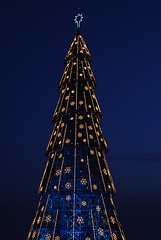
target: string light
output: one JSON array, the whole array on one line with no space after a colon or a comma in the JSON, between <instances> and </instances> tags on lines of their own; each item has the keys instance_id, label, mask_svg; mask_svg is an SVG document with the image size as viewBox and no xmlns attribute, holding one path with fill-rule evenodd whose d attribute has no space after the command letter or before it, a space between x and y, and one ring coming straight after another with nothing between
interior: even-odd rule
<instances>
[{"instance_id":1,"label":"string light","mask_svg":"<svg viewBox=\"0 0 161 240\"><path fill-rule=\"evenodd\" d=\"M87 183L87 180L84 178L81 179L81 184L84 185L88 184Z\"/></svg>"},{"instance_id":2,"label":"string light","mask_svg":"<svg viewBox=\"0 0 161 240\"><path fill-rule=\"evenodd\" d=\"M93 155L94 155L94 151L92 150L90 150L90 154Z\"/></svg>"},{"instance_id":3,"label":"string light","mask_svg":"<svg viewBox=\"0 0 161 240\"><path fill-rule=\"evenodd\" d=\"M81 123L79 126L80 129L83 129L84 127L83 123L82 125Z\"/></svg>"},{"instance_id":4,"label":"string light","mask_svg":"<svg viewBox=\"0 0 161 240\"><path fill-rule=\"evenodd\" d=\"M82 137L82 133L78 133L78 137L81 138Z\"/></svg>"},{"instance_id":5,"label":"string light","mask_svg":"<svg viewBox=\"0 0 161 240\"><path fill-rule=\"evenodd\" d=\"M86 206L87 204L87 202L86 201L82 201L82 206Z\"/></svg>"},{"instance_id":6,"label":"string light","mask_svg":"<svg viewBox=\"0 0 161 240\"><path fill-rule=\"evenodd\" d=\"M100 206L96 206L96 210L99 211L101 210L101 207Z\"/></svg>"},{"instance_id":7,"label":"string light","mask_svg":"<svg viewBox=\"0 0 161 240\"><path fill-rule=\"evenodd\" d=\"M104 167L103 171L106 176L107 174L107 172L105 168Z\"/></svg>"},{"instance_id":8,"label":"string light","mask_svg":"<svg viewBox=\"0 0 161 240\"><path fill-rule=\"evenodd\" d=\"M93 135L90 134L89 137L91 139L93 139Z\"/></svg>"},{"instance_id":9,"label":"string light","mask_svg":"<svg viewBox=\"0 0 161 240\"><path fill-rule=\"evenodd\" d=\"M67 182L65 185L66 188L69 189L70 189L72 185L71 184L70 182Z\"/></svg>"},{"instance_id":10,"label":"string light","mask_svg":"<svg viewBox=\"0 0 161 240\"><path fill-rule=\"evenodd\" d=\"M97 190L97 185L95 183L93 186L94 191L95 190Z\"/></svg>"},{"instance_id":11,"label":"string light","mask_svg":"<svg viewBox=\"0 0 161 240\"><path fill-rule=\"evenodd\" d=\"M70 143L70 139L66 139L65 143L68 143L66 144Z\"/></svg>"},{"instance_id":12,"label":"string light","mask_svg":"<svg viewBox=\"0 0 161 240\"><path fill-rule=\"evenodd\" d=\"M73 102L70 103L71 106L74 106L75 104L74 100Z\"/></svg>"},{"instance_id":13,"label":"string light","mask_svg":"<svg viewBox=\"0 0 161 240\"><path fill-rule=\"evenodd\" d=\"M82 217L78 217L77 221L79 225L80 224L83 224L84 222L83 218Z\"/></svg>"},{"instance_id":14,"label":"string light","mask_svg":"<svg viewBox=\"0 0 161 240\"><path fill-rule=\"evenodd\" d=\"M67 195L66 198L67 201L71 200L71 196L69 195Z\"/></svg>"},{"instance_id":15,"label":"string light","mask_svg":"<svg viewBox=\"0 0 161 240\"><path fill-rule=\"evenodd\" d=\"M32 234L32 238L33 240L36 236L36 232L35 230Z\"/></svg>"},{"instance_id":16,"label":"string light","mask_svg":"<svg viewBox=\"0 0 161 240\"><path fill-rule=\"evenodd\" d=\"M56 171L55 175L58 176L61 174L61 170L60 169L56 170Z\"/></svg>"},{"instance_id":17,"label":"string light","mask_svg":"<svg viewBox=\"0 0 161 240\"><path fill-rule=\"evenodd\" d=\"M83 100L79 101L79 105L83 105L83 101L81 101Z\"/></svg>"},{"instance_id":18,"label":"string light","mask_svg":"<svg viewBox=\"0 0 161 240\"><path fill-rule=\"evenodd\" d=\"M55 240L60 240L60 238L61 237L57 236L56 235Z\"/></svg>"},{"instance_id":19,"label":"string light","mask_svg":"<svg viewBox=\"0 0 161 240\"><path fill-rule=\"evenodd\" d=\"M41 222L41 218L40 216L37 220L37 224L39 224Z\"/></svg>"},{"instance_id":20,"label":"string light","mask_svg":"<svg viewBox=\"0 0 161 240\"><path fill-rule=\"evenodd\" d=\"M98 234L101 236L105 235L104 234L104 230L102 228L98 228Z\"/></svg>"},{"instance_id":21,"label":"string light","mask_svg":"<svg viewBox=\"0 0 161 240\"><path fill-rule=\"evenodd\" d=\"M47 216L46 217L45 221L48 222L50 222L51 218L51 216L49 215Z\"/></svg>"},{"instance_id":22,"label":"string light","mask_svg":"<svg viewBox=\"0 0 161 240\"><path fill-rule=\"evenodd\" d=\"M77 118L80 120L84 119L83 118L83 116L81 115Z\"/></svg>"},{"instance_id":23,"label":"string light","mask_svg":"<svg viewBox=\"0 0 161 240\"><path fill-rule=\"evenodd\" d=\"M68 100L69 98L69 96L67 96L66 95L65 100Z\"/></svg>"},{"instance_id":24,"label":"string light","mask_svg":"<svg viewBox=\"0 0 161 240\"><path fill-rule=\"evenodd\" d=\"M110 219L113 225L114 223L115 225L115 218L112 216L111 215Z\"/></svg>"},{"instance_id":25,"label":"string light","mask_svg":"<svg viewBox=\"0 0 161 240\"><path fill-rule=\"evenodd\" d=\"M65 173L70 173L71 172L71 168L70 167L66 167L65 169Z\"/></svg>"},{"instance_id":26,"label":"string light","mask_svg":"<svg viewBox=\"0 0 161 240\"><path fill-rule=\"evenodd\" d=\"M113 235L113 239L116 240L117 240L117 236L116 233L111 234Z\"/></svg>"}]
</instances>

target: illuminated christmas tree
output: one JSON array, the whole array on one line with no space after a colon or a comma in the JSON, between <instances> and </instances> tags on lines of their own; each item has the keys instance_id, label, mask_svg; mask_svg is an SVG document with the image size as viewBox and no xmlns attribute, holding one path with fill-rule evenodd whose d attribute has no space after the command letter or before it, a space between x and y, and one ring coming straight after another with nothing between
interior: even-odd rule
<instances>
[{"instance_id":1,"label":"illuminated christmas tree","mask_svg":"<svg viewBox=\"0 0 161 240\"><path fill-rule=\"evenodd\" d=\"M96 86L96 82L90 66L91 56L84 40L80 33L80 23L82 20L82 14L79 14L74 18L77 25L77 33L65 58L65 69L59 85L60 96L53 118L54 128L46 152L48 159L39 189L40 200L38 206L27 240L68 240L72 239L79 240L92 240L96 239L117 240L126 240L118 218L115 206L112 199L115 189L107 163L105 154L108 150L108 147L103 136L100 125L101 113L94 91Z\"/></svg>"}]
</instances>

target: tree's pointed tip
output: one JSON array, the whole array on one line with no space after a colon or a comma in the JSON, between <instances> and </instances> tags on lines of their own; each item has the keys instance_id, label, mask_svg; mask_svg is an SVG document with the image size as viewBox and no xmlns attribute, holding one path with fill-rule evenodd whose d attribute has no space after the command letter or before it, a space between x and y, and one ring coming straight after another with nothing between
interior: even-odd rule
<instances>
[{"instance_id":1,"label":"tree's pointed tip","mask_svg":"<svg viewBox=\"0 0 161 240\"><path fill-rule=\"evenodd\" d=\"M81 35L80 30L80 28L77 28L76 36L77 35Z\"/></svg>"}]
</instances>

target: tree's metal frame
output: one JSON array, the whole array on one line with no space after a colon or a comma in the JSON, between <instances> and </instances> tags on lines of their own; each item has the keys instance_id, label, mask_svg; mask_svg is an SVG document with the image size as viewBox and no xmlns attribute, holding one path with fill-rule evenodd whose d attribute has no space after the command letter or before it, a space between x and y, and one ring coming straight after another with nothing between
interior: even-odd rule
<instances>
[{"instance_id":1,"label":"tree's metal frame","mask_svg":"<svg viewBox=\"0 0 161 240\"><path fill-rule=\"evenodd\" d=\"M79 31L78 31L70 48L65 59L65 69L59 86L60 96L53 118L55 126L48 144L46 152L48 159L47 163L39 189L40 199L34 220L31 226L27 240L69 240L73 239L78 240L92 240L96 239L117 240L125 240L125 236L118 218L115 206L111 197L115 192L114 184L107 163L105 153L109 150L105 140L99 123L102 115L94 91L96 83L93 73L90 66L91 56L85 42Z\"/></svg>"}]
</instances>

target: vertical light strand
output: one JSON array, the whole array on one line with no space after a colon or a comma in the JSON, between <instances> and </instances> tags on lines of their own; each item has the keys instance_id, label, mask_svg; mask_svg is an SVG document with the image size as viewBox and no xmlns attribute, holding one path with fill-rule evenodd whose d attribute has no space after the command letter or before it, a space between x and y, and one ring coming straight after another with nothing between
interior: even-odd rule
<instances>
[{"instance_id":1,"label":"vertical light strand","mask_svg":"<svg viewBox=\"0 0 161 240\"><path fill-rule=\"evenodd\" d=\"M48 183L49 185L50 178L52 171L54 163L55 161L56 155L55 153L54 157L51 168L49 175L48 180L46 184L45 193L47 191Z\"/></svg>"},{"instance_id":2,"label":"vertical light strand","mask_svg":"<svg viewBox=\"0 0 161 240\"><path fill-rule=\"evenodd\" d=\"M110 235L112 238L113 239L112 231L111 228L109 219L108 214L106 208L106 206L104 200L103 194L101 194L101 196L103 204L106 217L106 218L108 225L110 233Z\"/></svg>"},{"instance_id":3,"label":"vertical light strand","mask_svg":"<svg viewBox=\"0 0 161 240\"><path fill-rule=\"evenodd\" d=\"M45 175L49 164L49 159L47 163L44 171L43 174L41 181L39 185L39 189L38 191L40 194L42 186L42 185L44 178Z\"/></svg>"},{"instance_id":4,"label":"vertical light strand","mask_svg":"<svg viewBox=\"0 0 161 240\"><path fill-rule=\"evenodd\" d=\"M73 68L73 62L71 62L71 66L69 79L71 81L72 72Z\"/></svg>"},{"instance_id":5,"label":"vertical light strand","mask_svg":"<svg viewBox=\"0 0 161 240\"><path fill-rule=\"evenodd\" d=\"M60 95L57 106L55 110L54 116L56 112L58 112L59 115L60 113L60 111L62 106L62 102L63 102L66 91L67 87L63 90L65 91ZM59 110L57 111L57 107ZM59 108L58 107L59 105Z\"/></svg>"},{"instance_id":6,"label":"vertical light strand","mask_svg":"<svg viewBox=\"0 0 161 240\"><path fill-rule=\"evenodd\" d=\"M79 36L77 36L77 44L76 51L78 55L79 49Z\"/></svg>"},{"instance_id":7,"label":"vertical light strand","mask_svg":"<svg viewBox=\"0 0 161 240\"><path fill-rule=\"evenodd\" d=\"M98 109L98 110L101 114L101 110L98 102L96 96L95 99Z\"/></svg>"},{"instance_id":8,"label":"vertical light strand","mask_svg":"<svg viewBox=\"0 0 161 240\"><path fill-rule=\"evenodd\" d=\"M87 139L88 146L90 147L88 134L87 123L85 120L85 126ZM86 112L89 111L87 109L87 105L86 101L85 92L83 91L84 100Z\"/></svg>"},{"instance_id":9,"label":"vertical light strand","mask_svg":"<svg viewBox=\"0 0 161 240\"><path fill-rule=\"evenodd\" d=\"M70 100L70 96L71 94L69 92L69 97L67 101L66 108L65 114L66 113L67 114L69 104Z\"/></svg>"},{"instance_id":10,"label":"vertical light strand","mask_svg":"<svg viewBox=\"0 0 161 240\"><path fill-rule=\"evenodd\" d=\"M87 164L89 177L90 185L91 192L93 192L92 187L92 183L90 170L89 159L89 158L87 154Z\"/></svg>"},{"instance_id":11,"label":"vertical light strand","mask_svg":"<svg viewBox=\"0 0 161 240\"><path fill-rule=\"evenodd\" d=\"M114 210L113 211L115 215L116 216L117 216L116 218L117 220L118 226L121 233L121 235L123 238L123 240L126 240L123 229L121 227L121 223L119 222L116 209L115 205L112 199L112 195L110 195L110 200L113 206Z\"/></svg>"},{"instance_id":12,"label":"vertical light strand","mask_svg":"<svg viewBox=\"0 0 161 240\"><path fill-rule=\"evenodd\" d=\"M89 51L85 42L81 36L81 40L85 49L87 52L88 54L89 52Z\"/></svg>"},{"instance_id":13,"label":"vertical light strand","mask_svg":"<svg viewBox=\"0 0 161 240\"><path fill-rule=\"evenodd\" d=\"M73 240L75 239L75 235L74 237L75 233L75 221L76 221L75 217L75 213L76 209L75 211L76 202L76 198L75 194L76 190L76 148L74 148L74 186L73 201Z\"/></svg>"},{"instance_id":14,"label":"vertical light strand","mask_svg":"<svg viewBox=\"0 0 161 240\"><path fill-rule=\"evenodd\" d=\"M117 224L119 228L120 233L123 239L124 240L125 240L124 233L121 227L121 225L118 219L118 217L116 211L115 210L113 211L114 213Z\"/></svg>"},{"instance_id":15,"label":"vertical light strand","mask_svg":"<svg viewBox=\"0 0 161 240\"><path fill-rule=\"evenodd\" d=\"M63 149L64 145L65 138L66 136L67 124L65 126L64 134L62 142L62 148L60 149Z\"/></svg>"},{"instance_id":16,"label":"vertical light strand","mask_svg":"<svg viewBox=\"0 0 161 240\"><path fill-rule=\"evenodd\" d=\"M106 187L103 176L102 171L100 164L97 150L96 151L96 155L99 168L101 175L102 180L105 192L107 191Z\"/></svg>"},{"instance_id":17,"label":"vertical light strand","mask_svg":"<svg viewBox=\"0 0 161 240\"><path fill-rule=\"evenodd\" d=\"M94 222L92 210L91 208L91 212L92 226L94 238L94 240L96 240L96 238L94 226Z\"/></svg>"},{"instance_id":18,"label":"vertical light strand","mask_svg":"<svg viewBox=\"0 0 161 240\"><path fill-rule=\"evenodd\" d=\"M34 225L38 214L38 212L37 210L33 221L31 225L27 239L28 240L30 239L31 234L33 230ZM41 202L42 197L41 197L39 202Z\"/></svg>"},{"instance_id":19,"label":"vertical light strand","mask_svg":"<svg viewBox=\"0 0 161 240\"><path fill-rule=\"evenodd\" d=\"M91 92L90 86L88 81L87 83L88 89L89 89L89 93L93 107L94 111L95 109L95 107L93 99Z\"/></svg>"},{"instance_id":20,"label":"vertical light strand","mask_svg":"<svg viewBox=\"0 0 161 240\"><path fill-rule=\"evenodd\" d=\"M84 101L85 105L86 113L88 112L86 100L85 93L83 90Z\"/></svg>"},{"instance_id":21,"label":"vertical light strand","mask_svg":"<svg viewBox=\"0 0 161 240\"><path fill-rule=\"evenodd\" d=\"M78 81L78 57L76 60L76 81Z\"/></svg>"},{"instance_id":22,"label":"vertical light strand","mask_svg":"<svg viewBox=\"0 0 161 240\"><path fill-rule=\"evenodd\" d=\"M108 174L112 188L114 193L116 193L116 191L112 177L107 163L104 152L103 153L102 152L104 161Z\"/></svg>"},{"instance_id":23,"label":"vertical light strand","mask_svg":"<svg viewBox=\"0 0 161 240\"><path fill-rule=\"evenodd\" d=\"M65 77L66 77L67 71L68 66L69 68L69 62L65 67L64 72L62 76L60 81L59 86L60 87L63 85ZM62 90L62 89L63 88L59 89ZM57 107L56 108L57 110Z\"/></svg>"},{"instance_id":24,"label":"vertical light strand","mask_svg":"<svg viewBox=\"0 0 161 240\"><path fill-rule=\"evenodd\" d=\"M38 232L36 239L36 240L40 239L37 237L39 237L40 231L43 221L46 210L48 202L50 195L50 193L47 198L46 204L44 210L43 215L41 219L41 222Z\"/></svg>"},{"instance_id":25,"label":"vertical light strand","mask_svg":"<svg viewBox=\"0 0 161 240\"><path fill-rule=\"evenodd\" d=\"M83 63L83 61L81 61L82 68L84 79L86 79L84 68ZM85 58L84 57L84 59L85 59Z\"/></svg>"},{"instance_id":26,"label":"vertical light strand","mask_svg":"<svg viewBox=\"0 0 161 240\"><path fill-rule=\"evenodd\" d=\"M60 125L61 125L62 117L60 119L59 125L56 125L55 123L54 129L51 136L49 142L48 143L47 150L50 146L51 139L53 138L53 135L54 137L54 140L52 145L54 146L58 133ZM56 131L56 135L54 136L54 132ZM58 128L56 127L59 126Z\"/></svg>"},{"instance_id":27,"label":"vertical light strand","mask_svg":"<svg viewBox=\"0 0 161 240\"><path fill-rule=\"evenodd\" d=\"M77 154L76 156L77 152L76 150L77 142L77 114L75 114L75 134L74 149L74 186L73 201L73 240L75 239L75 220L76 222L75 217L75 212L76 198L75 194L76 190L76 168ZM76 83L76 91L75 95L76 99L75 100L76 104L75 106L77 111L77 105L78 89L78 83Z\"/></svg>"},{"instance_id":28,"label":"vertical light strand","mask_svg":"<svg viewBox=\"0 0 161 240\"><path fill-rule=\"evenodd\" d=\"M97 140L98 145L100 148L100 144L99 140L96 129L94 121L94 118L92 118L93 127L94 129Z\"/></svg>"},{"instance_id":29,"label":"vertical light strand","mask_svg":"<svg viewBox=\"0 0 161 240\"><path fill-rule=\"evenodd\" d=\"M62 120L62 116L59 123L60 124L56 126L59 127L55 129L56 133L55 138L53 142L53 146L54 146L58 136L59 131L61 124Z\"/></svg>"},{"instance_id":30,"label":"vertical light strand","mask_svg":"<svg viewBox=\"0 0 161 240\"><path fill-rule=\"evenodd\" d=\"M58 192L60 189L60 184L62 176L62 172L64 163L64 156L62 159L61 169L61 173L59 178L58 187Z\"/></svg>"},{"instance_id":31,"label":"vertical light strand","mask_svg":"<svg viewBox=\"0 0 161 240\"><path fill-rule=\"evenodd\" d=\"M56 228L58 215L59 210L57 209L55 220L55 222L54 227L52 240L54 240Z\"/></svg>"}]
</instances>

